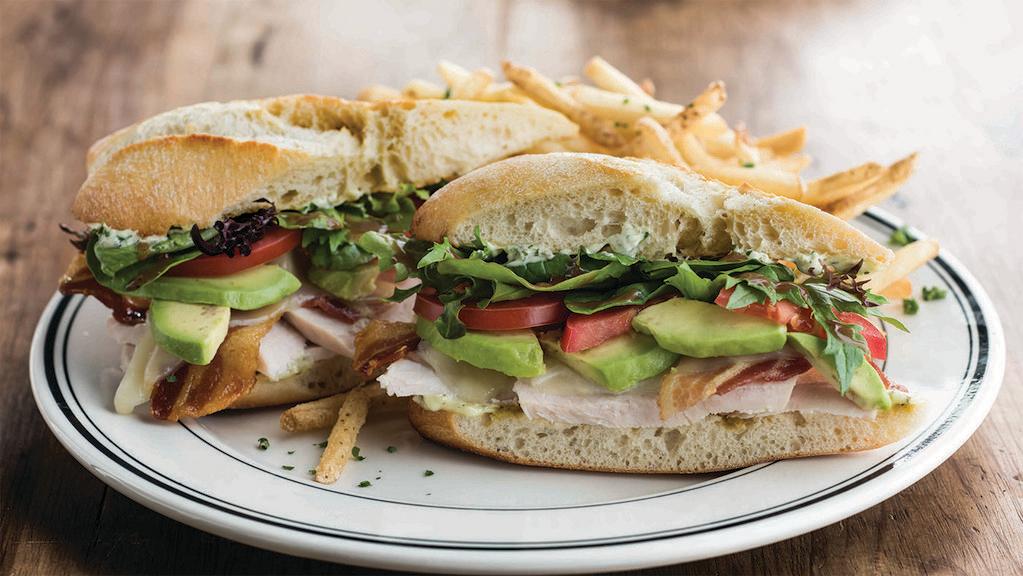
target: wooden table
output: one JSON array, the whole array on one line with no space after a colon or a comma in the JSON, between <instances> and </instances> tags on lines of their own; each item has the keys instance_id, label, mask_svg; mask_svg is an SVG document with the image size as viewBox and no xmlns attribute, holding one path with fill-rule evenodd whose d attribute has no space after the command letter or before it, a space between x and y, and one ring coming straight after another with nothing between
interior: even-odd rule
<instances>
[{"instance_id":1,"label":"wooden table","mask_svg":"<svg viewBox=\"0 0 1023 576\"><path fill-rule=\"evenodd\" d=\"M504 56L533 64L551 75L576 74L590 54L600 54L635 77L652 77L664 99L686 101L713 78L726 80L731 95L723 115L762 134L804 123L810 127L809 150L817 159L812 175L837 170L868 159L890 161L913 150L922 151L918 174L886 208L935 235L975 273L994 299L1005 325L1009 357L1004 389L985 425L952 459L902 494L838 524L777 544L716 559L650 571L657 574L724 573L1019 573L1023 568L1023 379L1021 375L1023 258L1014 237L1023 225L1023 15L1019 3L983 1L688 3L648 2L445 2L429 4L389 2L65 2L2 0L0 11L0 184L4 208L0 215L0 471L0 556L4 573L132 572L263 573L366 572L263 551L200 532L140 507L102 484L68 455L44 426L30 395L27 368L31 332L71 251L56 224L71 221L67 207L84 176L84 154L92 140L158 111L198 101L309 92L350 96L370 81L398 85L413 77L433 78L436 59L496 67Z\"/></svg>"}]
</instances>

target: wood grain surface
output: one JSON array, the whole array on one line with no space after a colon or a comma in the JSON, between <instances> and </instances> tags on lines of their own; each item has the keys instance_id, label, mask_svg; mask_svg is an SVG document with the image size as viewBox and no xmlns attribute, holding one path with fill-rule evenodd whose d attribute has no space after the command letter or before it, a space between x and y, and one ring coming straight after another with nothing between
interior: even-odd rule
<instances>
[{"instance_id":1,"label":"wood grain surface","mask_svg":"<svg viewBox=\"0 0 1023 576\"><path fill-rule=\"evenodd\" d=\"M441 57L469 66L492 66L507 56L538 66L551 75L577 74L588 56L599 53L635 77L653 77L663 98L684 102L712 79L722 78L730 87L725 116L761 134L806 123L815 176L869 159L888 162L916 149L922 153L918 173L886 208L935 235L972 270L993 297L1005 326L1009 357L1004 387L993 411L974 437L945 464L903 493L843 522L777 544L711 560L653 570L649 574L746 573L1004 574L1023 573L1023 381L1021 377L1023 257L1014 238L1023 224L1023 5L1011 1L685 2L229 2L115 1L69 2L2 0L0 6L0 329L0 565L3 573L366 573L371 571L295 558L242 545L195 530L145 509L106 487L64 451L39 417L30 392L27 369L31 332L72 250L55 225L71 220L67 206L84 177L84 154L91 141L146 116L195 101L313 92L350 96L370 81L398 85L413 77L434 78L433 65Z\"/></svg>"}]
</instances>

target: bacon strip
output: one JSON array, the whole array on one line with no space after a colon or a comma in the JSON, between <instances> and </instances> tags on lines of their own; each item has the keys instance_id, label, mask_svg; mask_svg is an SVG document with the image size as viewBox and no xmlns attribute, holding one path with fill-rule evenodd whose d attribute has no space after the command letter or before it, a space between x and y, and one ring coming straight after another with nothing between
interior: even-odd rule
<instances>
[{"instance_id":1,"label":"bacon strip","mask_svg":"<svg viewBox=\"0 0 1023 576\"><path fill-rule=\"evenodd\" d=\"M304 302L302 307L317 309L332 318L348 324L353 324L361 318L358 312L349 306L342 300L332 296L325 295L321 295Z\"/></svg>"},{"instance_id":2,"label":"bacon strip","mask_svg":"<svg viewBox=\"0 0 1023 576\"><path fill-rule=\"evenodd\" d=\"M661 419L666 420L715 394L724 394L750 382L767 382L784 381L808 370L812 367L803 357L774 354L767 355L711 358L707 359L685 358L662 379L658 400Z\"/></svg>"},{"instance_id":3,"label":"bacon strip","mask_svg":"<svg viewBox=\"0 0 1023 576\"><path fill-rule=\"evenodd\" d=\"M220 411L232 405L235 401L249 392L255 384L257 360L260 342L276 320L272 319L260 324L231 329L210 364L203 366L185 364L172 376L156 382L150 404L154 417L164 420L173 421L188 417L194 418Z\"/></svg>"},{"instance_id":4,"label":"bacon strip","mask_svg":"<svg viewBox=\"0 0 1023 576\"><path fill-rule=\"evenodd\" d=\"M64 295L79 294L94 297L107 307L111 309L114 317L118 322L128 325L136 325L144 322L149 304L148 299L128 297L117 293L101 285L96 281L88 267L84 255L77 254L66 270L59 283L59 291Z\"/></svg>"},{"instance_id":5,"label":"bacon strip","mask_svg":"<svg viewBox=\"0 0 1023 576\"><path fill-rule=\"evenodd\" d=\"M369 379L374 378L380 374L391 364L404 357L418 346L420 339L416 333L414 324L402 322L390 322L378 320L373 320L360 332L355 336L355 352L353 360L354 369Z\"/></svg>"}]
</instances>

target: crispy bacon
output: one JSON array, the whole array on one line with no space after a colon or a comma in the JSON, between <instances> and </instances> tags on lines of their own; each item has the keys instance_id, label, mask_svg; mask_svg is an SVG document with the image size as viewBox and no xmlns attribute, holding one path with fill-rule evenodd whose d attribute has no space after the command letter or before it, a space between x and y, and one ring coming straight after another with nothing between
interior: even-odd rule
<instances>
[{"instance_id":1,"label":"crispy bacon","mask_svg":"<svg viewBox=\"0 0 1023 576\"><path fill-rule=\"evenodd\" d=\"M404 357L418 346L420 339L416 333L414 324L401 322L390 322L378 320L373 320L360 332L355 336L355 353L353 361L353 368L367 378L373 378L379 375L391 364Z\"/></svg>"},{"instance_id":2,"label":"crispy bacon","mask_svg":"<svg viewBox=\"0 0 1023 576\"><path fill-rule=\"evenodd\" d=\"M61 279L59 285L59 291L63 294L82 294L86 296L93 296L103 304L112 310L114 318L120 323L128 325L136 325L144 322L149 304L147 299L130 297L119 294L99 284L93 276L86 263L84 255L78 253L68 267Z\"/></svg>"},{"instance_id":3,"label":"crispy bacon","mask_svg":"<svg viewBox=\"0 0 1023 576\"><path fill-rule=\"evenodd\" d=\"M234 328L230 330L210 364L203 366L184 364L173 376L162 379L156 383L151 399L151 411L156 418L171 421L187 417L198 417L223 410L250 391L256 380L256 368L260 342L275 321L269 320L261 324Z\"/></svg>"},{"instance_id":4,"label":"crispy bacon","mask_svg":"<svg viewBox=\"0 0 1023 576\"><path fill-rule=\"evenodd\" d=\"M320 295L308 300L301 305L304 307L317 309L332 318L348 324L353 324L361 318L359 313L340 299L327 295Z\"/></svg>"},{"instance_id":5,"label":"crispy bacon","mask_svg":"<svg viewBox=\"0 0 1023 576\"><path fill-rule=\"evenodd\" d=\"M771 354L767 355L736 357L726 357L705 359L685 358L662 379L658 400L661 418L666 420L715 394L723 394L745 384L753 382L767 382L784 381L808 370L812 367L803 357Z\"/></svg>"},{"instance_id":6,"label":"crispy bacon","mask_svg":"<svg viewBox=\"0 0 1023 576\"><path fill-rule=\"evenodd\" d=\"M753 382L773 382L784 381L807 371L813 366L802 356L781 356L776 358L763 361L749 366L722 384L717 390L716 394L725 394L745 384Z\"/></svg>"}]
</instances>

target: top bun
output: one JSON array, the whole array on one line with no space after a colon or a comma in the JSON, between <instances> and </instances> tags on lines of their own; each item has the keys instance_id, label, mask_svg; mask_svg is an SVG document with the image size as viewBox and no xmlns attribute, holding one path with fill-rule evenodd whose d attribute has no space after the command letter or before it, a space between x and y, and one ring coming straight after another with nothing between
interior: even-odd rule
<instances>
[{"instance_id":1,"label":"top bun","mask_svg":"<svg viewBox=\"0 0 1023 576\"><path fill-rule=\"evenodd\" d=\"M325 96L296 95L260 100L203 103L166 112L112 134L94 144L88 154L88 177L74 201L73 213L80 221L133 230L143 235L164 234L172 227L210 226L219 219L252 210L261 197L273 201L279 209L298 209L313 203L336 205L372 192L396 191L404 183L422 186L453 178L480 166L529 149L541 141L574 135L578 128L558 113L538 107L515 104L445 100L358 102Z\"/></svg>"},{"instance_id":2,"label":"top bun","mask_svg":"<svg viewBox=\"0 0 1023 576\"><path fill-rule=\"evenodd\" d=\"M733 251L762 253L775 260L794 260L815 254L834 267L845 269L863 259L863 272L882 267L893 257L891 252L842 220L811 206L744 187L738 189L668 165L646 160L617 158L598 154L556 153L520 156L492 164L453 181L431 197L415 214L412 232L416 238L439 242L446 237L456 246L473 243L477 226L483 239L498 247L533 247L554 252L574 252L583 247L599 247L624 231L642 239L635 254L648 260L669 257L716 257Z\"/></svg>"}]
</instances>

